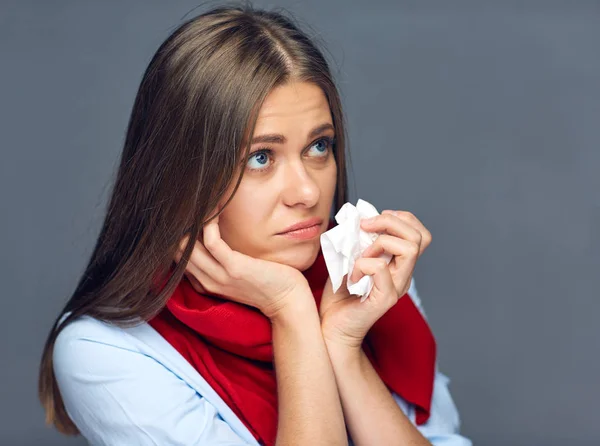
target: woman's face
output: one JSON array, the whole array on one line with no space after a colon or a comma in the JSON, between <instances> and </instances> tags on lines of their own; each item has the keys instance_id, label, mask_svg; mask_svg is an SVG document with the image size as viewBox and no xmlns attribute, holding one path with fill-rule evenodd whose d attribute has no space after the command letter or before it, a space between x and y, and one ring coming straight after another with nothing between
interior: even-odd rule
<instances>
[{"instance_id":1,"label":"woman's face","mask_svg":"<svg viewBox=\"0 0 600 446\"><path fill-rule=\"evenodd\" d=\"M320 248L320 235L327 227L336 185L337 168L333 153L332 140L335 135L331 113L326 97L320 88L314 84L294 82L277 87L268 95L259 112L250 153L240 185L232 200L220 215L219 224L222 239L233 249L254 257L290 265L302 271L312 265ZM297 238L281 233L291 226L315 217L322 219L315 236L311 238ZM221 202L225 203L234 184Z\"/></svg>"}]
</instances>

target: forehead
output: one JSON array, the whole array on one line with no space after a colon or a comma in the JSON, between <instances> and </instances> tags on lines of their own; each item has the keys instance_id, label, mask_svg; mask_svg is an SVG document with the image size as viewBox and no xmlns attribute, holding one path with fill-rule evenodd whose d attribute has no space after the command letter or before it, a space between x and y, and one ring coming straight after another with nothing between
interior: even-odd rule
<instances>
[{"instance_id":1,"label":"forehead","mask_svg":"<svg viewBox=\"0 0 600 446\"><path fill-rule=\"evenodd\" d=\"M273 125L282 124L293 122L298 126L303 119L309 125L313 125L315 120L321 120L331 121L329 105L325 95L319 86L311 83L301 82L294 82L282 85L275 88L270 92L260 108L257 120L255 133L259 133L265 128Z\"/></svg>"}]
</instances>

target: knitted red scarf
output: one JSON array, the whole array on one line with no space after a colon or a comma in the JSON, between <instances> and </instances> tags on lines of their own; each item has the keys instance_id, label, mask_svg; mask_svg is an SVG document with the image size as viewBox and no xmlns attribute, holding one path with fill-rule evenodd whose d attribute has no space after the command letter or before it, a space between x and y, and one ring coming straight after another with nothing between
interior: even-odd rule
<instances>
[{"instance_id":1,"label":"knitted red scarf","mask_svg":"<svg viewBox=\"0 0 600 446\"><path fill-rule=\"evenodd\" d=\"M260 444L271 446L275 441L278 415L276 382L274 373L271 325L269 319L255 308L213 296L198 293L185 276L178 285L163 311L149 322L203 377L242 421ZM407 293L400 298L399 302L377 321L366 336L363 346L365 353L387 387L416 407L416 424L423 424L429 417L435 369L436 345L431 329ZM313 265L303 273L308 281L318 306L328 274L322 251Z\"/></svg>"}]
</instances>

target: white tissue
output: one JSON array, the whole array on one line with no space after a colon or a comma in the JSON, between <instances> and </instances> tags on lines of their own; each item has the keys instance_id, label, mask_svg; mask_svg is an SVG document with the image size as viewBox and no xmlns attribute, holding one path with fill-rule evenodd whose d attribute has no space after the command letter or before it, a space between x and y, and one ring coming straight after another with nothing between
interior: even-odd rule
<instances>
[{"instance_id":1,"label":"white tissue","mask_svg":"<svg viewBox=\"0 0 600 446\"><path fill-rule=\"evenodd\" d=\"M377 209L365 200L359 199L355 207L350 203L345 203L334 217L338 225L327 231L320 236L321 247L332 284L333 291L337 292L342 283L344 276L352 272L356 260L361 256L365 249L373 243L380 234L368 232L361 229L360 224L361 219L373 217L379 215ZM374 284L373 277L366 275L355 283L351 282L349 276L347 282L347 288L350 294L361 296L361 303L366 300ZM378 257L385 259L388 264L391 260L392 254L383 253Z\"/></svg>"}]
</instances>

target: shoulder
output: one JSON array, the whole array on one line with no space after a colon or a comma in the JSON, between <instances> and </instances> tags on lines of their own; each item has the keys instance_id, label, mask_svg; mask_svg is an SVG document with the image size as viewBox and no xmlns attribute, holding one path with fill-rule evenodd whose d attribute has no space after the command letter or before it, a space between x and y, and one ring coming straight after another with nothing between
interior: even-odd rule
<instances>
[{"instance_id":1,"label":"shoulder","mask_svg":"<svg viewBox=\"0 0 600 446\"><path fill-rule=\"evenodd\" d=\"M85 370L96 373L109 372L111 368L121 368L126 365L112 360L111 357L119 356L120 360L140 353L130 336L121 328L88 316L84 316L71 322L60 331L55 342L53 356L54 371L58 378L81 372Z\"/></svg>"},{"instance_id":2,"label":"shoulder","mask_svg":"<svg viewBox=\"0 0 600 446\"><path fill-rule=\"evenodd\" d=\"M53 365L56 379L67 413L90 444L132 445L137 444L226 444L235 445L246 444L221 417L216 407L207 400L158 358L151 348L145 347L127 328L123 328L86 316L71 322L62 329L56 340L53 355Z\"/></svg>"},{"instance_id":3,"label":"shoulder","mask_svg":"<svg viewBox=\"0 0 600 446\"><path fill-rule=\"evenodd\" d=\"M101 342L127 348L134 348L134 344L123 328L94 318L89 316L83 316L73 321L72 321L62 328L56 340L55 348L62 349L82 341L91 342Z\"/></svg>"}]
</instances>

